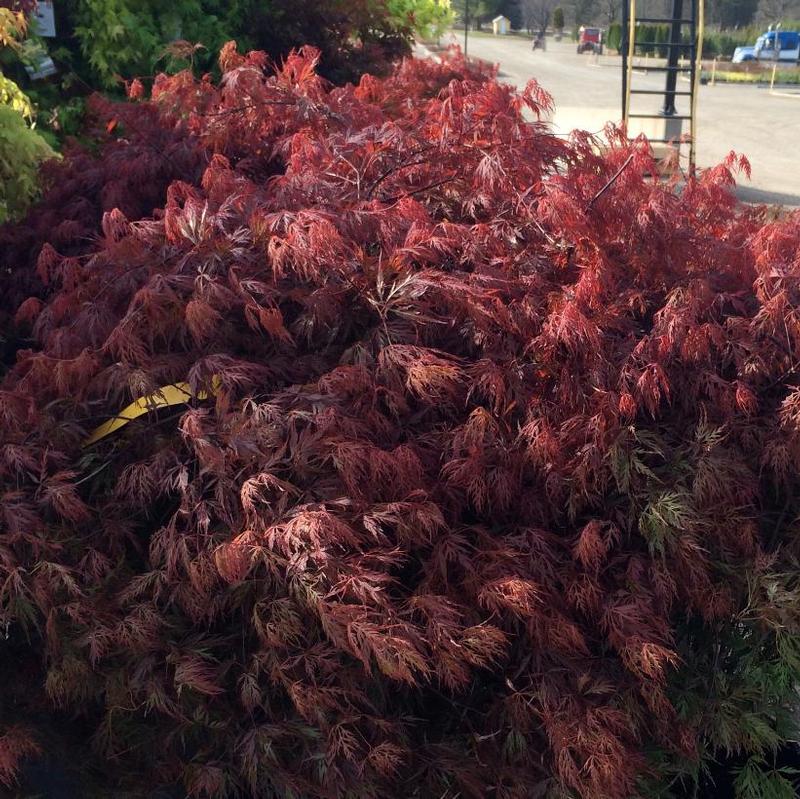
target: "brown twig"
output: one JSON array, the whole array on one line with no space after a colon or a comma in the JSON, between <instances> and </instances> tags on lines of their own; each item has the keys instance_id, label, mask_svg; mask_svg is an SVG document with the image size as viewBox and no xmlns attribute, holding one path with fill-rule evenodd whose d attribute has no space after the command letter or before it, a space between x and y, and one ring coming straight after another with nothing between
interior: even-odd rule
<instances>
[{"instance_id":1,"label":"brown twig","mask_svg":"<svg viewBox=\"0 0 800 799\"><path fill-rule=\"evenodd\" d=\"M611 187L631 162L634 156L632 152L617 171L608 181L594 196L590 201L587 207L587 210L591 208L596 201Z\"/></svg>"},{"instance_id":2,"label":"brown twig","mask_svg":"<svg viewBox=\"0 0 800 799\"><path fill-rule=\"evenodd\" d=\"M256 108L265 106L278 105L287 106L296 104L296 101L290 100L270 100L256 103L248 104L216 112L195 112L197 116L204 117L216 117L233 114Z\"/></svg>"},{"instance_id":3,"label":"brown twig","mask_svg":"<svg viewBox=\"0 0 800 799\"><path fill-rule=\"evenodd\" d=\"M406 161L392 167L381 174L372 184L367 191L367 198L371 199L377 187L387 178L393 174L403 169L413 166L427 163L428 159L424 158L419 158L421 159Z\"/></svg>"},{"instance_id":4,"label":"brown twig","mask_svg":"<svg viewBox=\"0 0 800 799\"><path fill-rule=\"evenodd\" d=\"M405 193L398 195L391 196L387 198L381 198L383 202L394 202L398 200L413 196L415 195L440 186L450 182L456 178L456 173L447 178Z\"/></svg>"}]
</instances>

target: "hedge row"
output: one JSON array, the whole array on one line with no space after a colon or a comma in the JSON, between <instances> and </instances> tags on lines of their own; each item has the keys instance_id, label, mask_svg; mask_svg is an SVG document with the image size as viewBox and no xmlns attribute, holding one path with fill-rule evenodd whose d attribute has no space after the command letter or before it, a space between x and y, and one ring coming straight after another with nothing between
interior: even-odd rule
<instances>
[{"instance_id":1,"label":"hedge row","mask_svg":"<svg viewBox=\"0 0 800 799\"><path fill-rule=\"evenodd\" d=\"M705 31L703 45L703 58L712 58L717 57L730 59L736 47L755 44L756 38L765 31L762 27L753 26L737 31ZM636 54L666 58L668 54L666 44L670 39L670 25L638 25L635 39L643 43L636 47ZM611 51L619 51L623 38L622 24L614 21L609 27L606 36L607 49ZM784 30L800 30L800 21L789 21L782 26ZM688 33L683 33L683 42L690 42Z\"/></svg>"}]
</instances>

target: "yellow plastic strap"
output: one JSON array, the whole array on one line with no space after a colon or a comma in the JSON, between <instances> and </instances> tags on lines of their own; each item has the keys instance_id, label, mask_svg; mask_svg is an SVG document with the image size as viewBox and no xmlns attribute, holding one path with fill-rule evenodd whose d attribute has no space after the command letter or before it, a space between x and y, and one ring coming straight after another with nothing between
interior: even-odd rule
<instances>
[{"instance_id":1,"label":"yellow plastic strap","mask_svg":"<svg viewBox=\"0 0 800 799\"><path fill-rule=\"evenodd\" d=\"M158 407L167 407L186 403L194 396L200 400L205 400L211 395L216 395L220 386L219 378L215 376L212 381L211 393L201 389L195 396L192 392L188 383L184 382L168 385L160 388L154 393L137 399L123 409L116 415L95 429L83 443L82 447L87 447L125 426L134 419Z\"/></svg>"}]
</instances>

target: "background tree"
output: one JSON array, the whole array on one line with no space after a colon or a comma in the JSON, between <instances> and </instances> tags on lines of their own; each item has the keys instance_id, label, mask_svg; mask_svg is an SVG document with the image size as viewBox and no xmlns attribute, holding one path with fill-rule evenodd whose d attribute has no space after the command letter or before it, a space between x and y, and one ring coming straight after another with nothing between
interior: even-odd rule
<instances>
[{"instance_id":1,"label":"background tree","mask_svg":"<svg viewBox=\"0 0 800 799\"><path fill-rule=\"evenodd\" d=\"M65 92L76 83L109 89L122 88L121 78L152 75L157 70L172 72L192 65L201 70L214 69L214 55L227 40L236 39L242 47L262 49L278 60L292 49L309 43L322 49L325 75L336 82L355 79L366 70L386 71L389 62L408 52L414 35L435 35L451 23L452 11L442 0L211 0L176 0L166 3L156 0L62 0L55 4L57 38L48 41L52 55L60 70Z\"/></svg>"},{"instance_id":2,"label":"background tree","mask_svg":"<svg viewBox=\"0 0 800 799\"><path fill-rule=\"evenodd\" d=\"M571 7L571 13L573 24L576 29L582 25L589 25L597 21L596 16L598 12L598 0L573 0Z\"/></svg>"},{"instance_id":3,"label":"background tree","mask_svg":"<svg viewBox=\"0 0 800 799\"><path fill-rule=\"evenodd\" d=\"M554 9L553 14L553 27L555 30L560 32L563 31L565 23L563 7L562 9L560 6Z\"/></svg>"},{"instance_id":4,"label":"background tree","mask_svg":"<svg viewBox=\"0 0 800 799\"><path fill-rule=\"evenodd\" d=\"M521 7L524 23L529 32L544 35L558 0L521 0Z\"/></svg>"},{"instance_id":5,"label":"background tree","mask_svg":"<svg viewBox=\"0 0 800 799\"><path fill-rule=\"evenodd\" d=\"M713 25L717 25L723 30L731 28L742 27L752 24L758 5L758 0L712 0L707 7L708 21Z\"/></svg>"},{"instance_id":6,"label":"background tree","mask_svg":"<svg viewBox=\"0 0 800 799\"><path fill-rule=\"evenodd\" d=\"M481 31L482 26L500 13L504 4L504 0L469 0L469 26ZM463 25L467 10L467 3L463 0L453 0L452 7L457 17Z\"/></svg>"},{"instance_id":7,"label":"background tree","mask_svg":"<svg viewBox=\"0 0 800 799\"><path fill-rule=\"evenodd\" d=\"M498 13L502 14L510 20L512 29L519 30L524 26L520 4L520 0L503 0L498 7Z\"/></svg>"},{"instance_id":8,"label":"background tree","mask_svg":"<svg viewBox=\"0 0 800 799\"><path fill-rule=\"evenodd\" d=\"M602 22L607 27L617 20L620 14L620 4L619 0L602 0L603 17Z\"/></svg>"},{"instance_id":9,"label":"background tree","mask_svg":"<svg viewBox=\"0 0 800 799\"><path fill-rule=\"evenodd\" d=\"M759 0L757 8L756 16L759 22L763 25L774 24L786 20L790 10L794 4L789 0Z\"/></svg>"}]
</instances>

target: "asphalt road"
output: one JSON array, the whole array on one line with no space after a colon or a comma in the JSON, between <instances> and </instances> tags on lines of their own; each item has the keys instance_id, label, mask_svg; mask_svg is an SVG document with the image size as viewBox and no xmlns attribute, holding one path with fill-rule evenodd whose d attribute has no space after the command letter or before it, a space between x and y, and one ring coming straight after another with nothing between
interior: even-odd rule
<instances>
[{"instance_id":1,"label":"asphalt road","mask_svg":"<svg viewBox=\"0 0 800 799\"><path fill-rule=\"evenodd\" d=\"M752 164L752 180L748 181L742 176L738 193L742 200L800 206L800 90L771 94L768 89L749 85L718 84L701 86L698 98L697 162L700 167L715 165L732 150L746 156ZM553 96L556 108L554 123L557 127L583 127L598 131L606 120L618 121L621 115L621 60L609 57L597 59L590 55L577 55L572 41L555 42L548 39L546 51L533 51L527 40L514 36L500 37L470 34L468 54L499 64L501 80L522 86L533 77ZM664 73L640 73L633 76L638 89L663 89ZM643 95L635 98L639 105L631 111L658 112L660 97ZM688 109L679 104L689 98L679 98L678 113L686 113ZM689 83L680 81L677 89L688 90ZM463 46L463 31L457 38ZM446 44L450 37L443 37L442 43Z\"/></svg>"}]
</instances>

